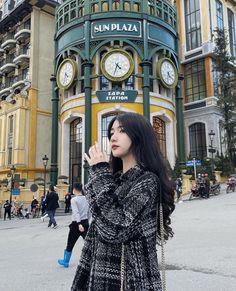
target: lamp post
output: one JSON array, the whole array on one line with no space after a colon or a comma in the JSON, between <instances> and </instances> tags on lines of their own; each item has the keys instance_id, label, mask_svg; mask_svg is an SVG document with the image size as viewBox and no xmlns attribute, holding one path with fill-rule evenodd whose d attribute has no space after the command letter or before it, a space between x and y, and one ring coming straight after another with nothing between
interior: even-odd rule
<instances>
[{"instance_id":1,"label":"lamp post","mask_svg":"<svg viewBox=\"0 0 236 291\"><path fill-rule=\"evenodd\" d=\"M42 157L44 168L44 195L45 197L46 189L46 171L48 160L49 160L46 154L45 154L43 158Z\"/></svg>"},{"instance_id":2,"label":"lamp post","mask_svg":"<svg viewBox=\"0 0 236 291\"><path fill-rule=\"evenodd\" d=\"M13 164L10 169L11 175L11 181L10 196L10 205L12 202L12 198L14 186L14 174L16 170L15 166Z\"/></svg>"},{"instance_id":3,"label":"lamp post","mask_svg":"<svg viewBox=\"0 0 236 291\"><path fill-rule=\"evenodd\" d=\"M216 150L213 148L213 142L215 134L215 133L212 129L209 134L210 142L210 147L208 151L211 153L211 165L212 173L213 175L214 167L213 158L213 154L214 154Z\"/></svg>"}]
</instances>

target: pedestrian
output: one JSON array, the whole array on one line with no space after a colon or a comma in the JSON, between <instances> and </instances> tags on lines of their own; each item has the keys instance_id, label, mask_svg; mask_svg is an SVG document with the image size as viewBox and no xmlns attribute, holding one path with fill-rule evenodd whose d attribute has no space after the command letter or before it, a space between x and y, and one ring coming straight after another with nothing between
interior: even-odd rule
<instances>
[{"instance_id":1,"label":"pedestrian","mask_svg":"<svg viewBox=\"0 0 236 291\"><path fill-rule=\"evenodd\" d=\"M205 194L205 187L204 178L204 174L200 174L199 172L197 182L198 187L199 195L201 198L205 198L206 197Z\"/></svg>"},{"instance_id":2,"label":"pedestrian","mask_svg":"<svg viewBox=\"0 0 236 291\"><path fill-rule=\"evenodd\" d=\"M75 196L71 199L72 215L72 222L69 226L70 230L69 231L67 242L67 246L65 250L64 251L64 259L59 259L58 262L61 266L67 267L69 266L69 262L71 257L73 248L76 242L80 236L82 236L84 240L87 233L89 225L88 219L89 213L89 208L88 203L84 195L83 194L82 184L80 183L74 183L73 189L73 193Z\"/></svg>"},{"instance_id":3,"label":"pedestrian","mask_svg":"<svg viewBox=\"0 0 236 291\"><path fill-rule=\"evenodd\" d=\"M4 210L4 220L6 220L6 216L8 216L8 219L11 220L11 206L12 208L11 202L10 204L8 200L7 199L3 206Z\"/></svg>"},{"instance_id":4,"label":"pedestrian","mask_svg":"<svg viewBox=\"0 0 236 291\"><path fill-rule=\"evenodd\" d=\"M41 217L40 219L44 222L44 219L49 216L48 215L48 214L46 210L46 198L49 193L49 191L47 191L47 192L43 194L41 201L42 208Z\"/></svg>"},{"instance_id":5,"label":"pedestrian","mask_svg":"<svg viewBox=\"0 0 236 291\"><path fill-rule=\"evenodd\" d=\"M177 203L179 201L182 191L182 180L180 176L179 178L177 178L176 183L176 187L177 199Z\"/></svg>"},{"instance_id":6,"label":"pedestrian","mask_svg":"<svg viewBox=\"0 0 236 291\"><path fill-rule=\"evenodd\" d=\"M50 185L49 188L49 192L46 197L45 203L46 207L46 210L49 217L49 220L48 227L51 227L53 224L53 228L57 228L57 224L55 218L54 218L56 210L59 206L58 202L59 198L58 194L56 193L53 185Z\"/></svg>"},{"instance_id":7,"label":"pedestrian","mask_svg":"<svg viewBox=\"0 0 236 291\"><path fill-rule=\"evenodd\" d=\"M71 194L69 191L65 196L65 213L69 213L71 205Z\"/></svg>"},{"instance_id":8,"label":"pedestrian","mask_svg":"<svg viewBox=\"0 0 236 291\"><path fill-rule=\"evenodd\" d=\"M41 196L40 201L41 218L42 217L43 217L45 213L46 209L45 205L46 193L46 192Z\"/></svg>"},{"instance_id":9,"label":"pedestrian","mask_svg":"<svg viewBox=\"0 0 236 291\"><path fill-rule=\"evenodd\" d=\"M210 180L208 176L208 173L205 173L204 178L205 188L205 192L206 198L209 198L210 190Z\"/></svg>"},{"instance_id":10,"label":"pedestrian","mask_svg":"<svg viewBox=\"0 0 236 291\"><path fill-rule=\"evenodd\" d=\"M90 167L88 181L85 187L85 195L89 203L92 219L85 241L80 260L71 288L72 291L99 290L110 290L115 291L126 290L147 291L152 290L159 291L163 289L158 268L156 245L161 243L161 227L164 223L164 235L166 240L173 235L170 216L174 209L174 185L169 178L166 165L162 157L155 133L150 123L144 116L134 113L126 113L118 115L112 119L108 127L108 136L111 148L110 162L109 166L107 155L102 151L97 143L91 147L85 157ZM160 201L163 208L163 224L160 220Z\"/></svg>"},{"instance_id":11,"label":"pedestrian","mask_svg":"<svg viewBox=\"0 0 236 291\"><path fill-rule=\"evenodd\" d=\"M37 215L38 210L39 212L39 203L38 201L34 196L33 199L31 203L31 210L32 218L35 218Z\"/></svg>"}]
</instances>

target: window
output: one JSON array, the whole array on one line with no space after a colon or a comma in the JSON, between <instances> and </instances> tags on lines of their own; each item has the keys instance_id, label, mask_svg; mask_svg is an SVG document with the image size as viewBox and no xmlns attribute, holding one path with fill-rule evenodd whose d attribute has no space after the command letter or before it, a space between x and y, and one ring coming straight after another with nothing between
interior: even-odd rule
<instances>
[{"instance_id":1,"label":"window","mask_svg":"<svg viewBox=\"0 0 236 291\"><path fill-rule=\"evenodd\" d=\"M185 92L186 102L187 103L203 99L206 97L206 86L205 69L204 60L197 60L186 65L184 71Z\"/></svg>"},{"instance_id":2,"label":"window","mask_svg":"<svg viewBox=\"0 0 236 291\"><path fill-rule=\"evenodd\" d=\"M201 26L200 11L199 0L185 0L185 8L186 36L186 46L187 50L191 50L196 48L200 46L202 41L201 40Z\"/></svg>"},{"instance_id":3,"label":"window","mask_svg":"<svg viewBox=\"0 0 236 291\"><path fill-rule=\"evenodd\" d=\"M117 115L119 113L114 112L103 116L102 118L101 135L101 146L103 151L109 155L110 155L110 149L109 142L108 138L107 133L108 126L113 117Z\"/></svg>"},{"instance_id":4,"label":"window","mask_svg":"<svg viewBox=\"0 0 236 291\"><path fill-rule=\"evenodd\" d=\"M201 123L195 123L189 127L189 132L190 152L190 157L193 158L198 158L202 159L207 156L206 137L205 128L205 124Z\"/></svg>"},{"instance_id":5,"label":"window","mask_svg":"<svg viewBox=\"0 0 236 291\"><path fill-rule=\"evenodd\" d=\"M109 88L109 80L104 77L105 76L100 76L100 87L99 85L101 91L102 90L108 90ZM100 60L101 60L103 56L107 51L105 50L101 52L100 55ZM100 73L101 75L101 70Z\"/></svg>"},{"instance_id":6,"label":"window","mask_svg":"<svg viewBox=\"0 0 236 291\"><path fill-rule=\"evenodd\" d=\"M70 181L70 185L73 185L74 182L81 182L82 172L82 141L83 135L82 118L76 118L70 125L70 159L69 157L70 163L70 178L69 176Z\"/></svg>"},{"instance_id":7,"label":"window","mask_svg":"<svg viewBox=\"0 0 236 291\"><path fill-rule=\"evenodd\" d=\"M222 29L223 29L224 26L223 21L223 8L222 3L218 0L216 0L216 22L217 28Z\"/></svg>"},{"instance_id":8,"label":"window","mask_svg":"<svg viewBox=\"0 0 236 291\"><path fill-rule=\"evenodd\" d=\"M154 116L153 119L153 127L156 134L157 138L158 139L161 151L164 157L166 158L166 129L165 122L163 120L156 116Z\"/></svg>"},{"instance_id":9,"label":"window","mask_svg":"<svg viewBox=\"0 0 236 291\"><path fill-rule=\"evenodd\" d=\"M13 125L14 121L13 116L12 114L10 117L9 115L9 120L8 127L9 125L8 134L8 165L11 165L12 163L13 157L12 159L13 151Z\"/></svg>"},{"instance_id":10,"label":"window","mask_svg":"<svg viewBox=\"0 0 236 291\"><path fill-rule=\"evenodd\" d=\"M134 90L134 83L135 81L133 73L125 82L125 90ZM134 60L133 52L128 50L127 51L132 57Z\"/></svg>"},{"instance_id":11,"label":"window","mask_svg":"<svg viewBox=\"0 0 236 291\"><path fill-rule=\"evenodd\" d=\"M230 48L230 52L233 57L236 57L236 49L235 32L235 20L233 12L229 9L228 10L228 26L229 34Z\"/></svg>"}]
</instances>

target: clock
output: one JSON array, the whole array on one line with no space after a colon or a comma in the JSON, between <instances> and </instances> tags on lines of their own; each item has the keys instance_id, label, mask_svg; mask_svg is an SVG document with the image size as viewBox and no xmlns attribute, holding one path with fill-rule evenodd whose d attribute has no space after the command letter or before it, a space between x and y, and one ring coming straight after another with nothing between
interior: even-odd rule
<instances>
[{"instance_id":1,"label":"clock","mask_svg":"<svg viewBox=\"0 0 236 291\"><path fill-rule=\"evenodd\" d=\"M169 88L173 88L177 85L178 79L178 74L177 69L174 63L170 59L165 57L165 58L160 59L157 64L157 74L161 81L164 87Z\"/></svg>"},{"instance_id":2,"label":"clock","mask_svg":"<svg viewBox=\"0 0 236 291\"><path fill-rule=\"evenodd\" d=\"M68 59L63 60L61 64L59 66L57 73L57 84L60 89L65 89L65 90L70 88L74 82L77 74L77 65L75 61L71 59L67 58Z\"/></svg>"},{"instance_id":3,"label":"clock","mask_svg":"<svg viewBox=\"0 0 236 291\"><path fill-rule=\"evenodd\" d=\"M113 49L106 53L105 53L101 60L101 71L104 76L109 80L117 82L120 82L125 80L129 78L129 77L132 73L134 69L134 62L132 56L126 51L122 49Z\"/></svg>"}]
</instances>

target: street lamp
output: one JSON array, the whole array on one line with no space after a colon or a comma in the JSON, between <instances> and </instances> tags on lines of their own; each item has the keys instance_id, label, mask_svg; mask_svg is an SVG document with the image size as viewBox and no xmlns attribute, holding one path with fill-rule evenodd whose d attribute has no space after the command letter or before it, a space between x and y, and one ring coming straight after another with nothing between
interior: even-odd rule
<instances>
[{"instance_id":1,"label":"street lamp","mask_svg":"<svg viewBox=\"0 0 236 291\"><path fill-rule=\"evenodd\" d=\"M12 198L14 186L14 174L16 170L15 166L13 164L10 169L11 175L11 181L10 196L10 205L12 202Z\"/></svg>"},{"instance_id":2,"label":"street lamp","mask_svg":"<svg viewBox=\"0 0 236 291\"><path fill-rule=\"evenodd\" d=\"M44 168L44 197L46 193L46 171L48 160L49 160L46 154L45 154L43 158L42 157Z\"/></svg>"},{"instance_id":3,"label":"street lamp","mask_svg":"<svg viewBox=\"0 0 236 291\"><path fill-rule=\"evenodd\" d=\"M215 133L212 129L209 134L210 142L210 146L208 147L211 147L207 150L211 153L211 163L212 175L214 170L213 155L216 151L213 147L213 142L215 134Z\"/></svg>"}]
</instances>

